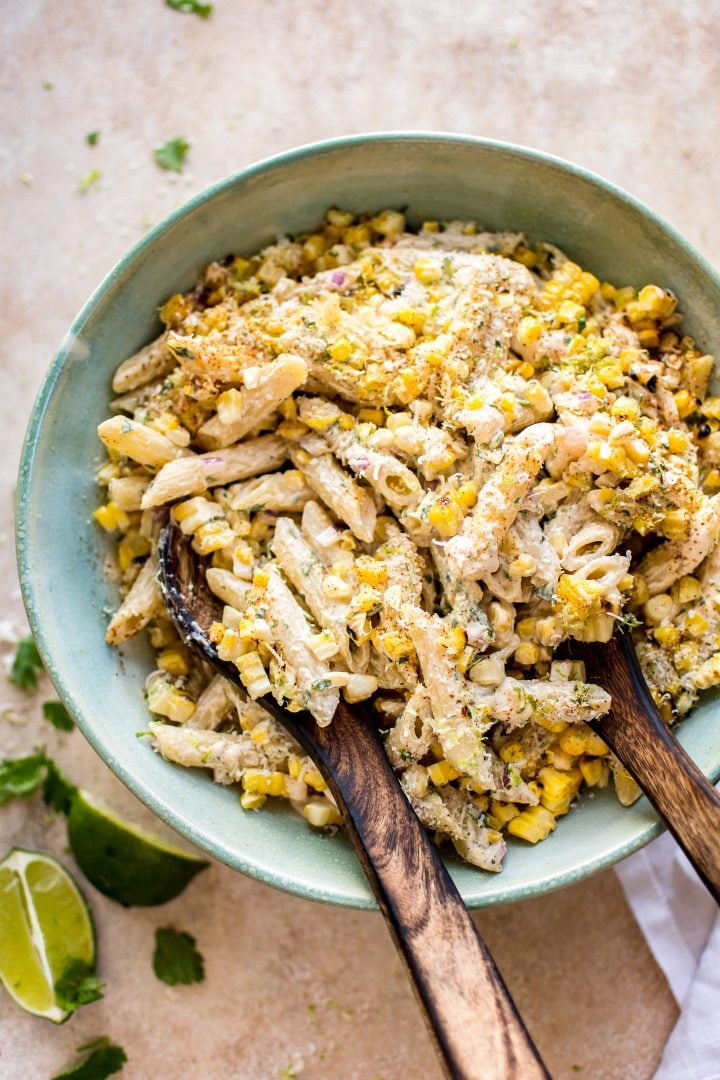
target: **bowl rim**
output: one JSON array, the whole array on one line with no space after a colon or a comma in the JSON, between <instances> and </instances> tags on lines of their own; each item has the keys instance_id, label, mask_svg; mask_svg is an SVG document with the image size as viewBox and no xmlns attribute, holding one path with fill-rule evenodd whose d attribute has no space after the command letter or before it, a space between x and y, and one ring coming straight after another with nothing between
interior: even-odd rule
<instances>
[{"instance_id":1,"label":"bowl rim","mask_svg":"<svg viewBox=\"0 0 720 1080\"><path fill-rule=\"evenodd\" d=\"M72 689L72 678L67 679L53 661L36 598L42 587L35 581L27 544L25 523L33 462L43 420L68 353L67 344L78 338L99 302L134 261L151 248L158 238L201 206L241 183L319 154L382 142L410 142L447 143L470 146L548 165L601 189L652 223L672 239L720 291L720 272L678 230L634 195L592 171L553 154L519 144L460 133L436 131L392 130L360 133L310 142L263 158L208 185L165 216L136 241L101 280L70 325L43 378L31 412L21 452L16 493L16 555L22 597L30 627L48 675L87 740L113 773L147 806L171 828L214 857L254 879L300 897L360 909L378 909L374 897L343 894L285 875L282 870L267 870L238 851L225 849L221 843L200 833L192 821L183 818L139 776L122 766L104 746L104 740L83 717ZM515 902L563 888L609 867L646 845L667 827L658 819L650 822L625 843L548 879L495 891L489 899L480 894L463 899L472 908Z\"/></svg>"}]
</instances>

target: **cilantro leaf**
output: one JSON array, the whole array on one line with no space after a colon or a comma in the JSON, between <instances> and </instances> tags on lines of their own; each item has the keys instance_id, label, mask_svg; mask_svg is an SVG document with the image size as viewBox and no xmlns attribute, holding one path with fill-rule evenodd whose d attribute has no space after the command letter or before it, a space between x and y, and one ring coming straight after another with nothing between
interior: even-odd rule
<instances>
[{"instance_id":1,"label":"cilantro leaf","mask_svg":"<svg viewBox=\"0 0 720 1080\"><path fill-rule=\"evenodd\" d=\"M111 1043L107 1037L103 1037L93 1042L77 1048L78 1053L90 1051L84 1059L53 1077L52 1080L103 1080L122 1069L127 1060L127 1056L124 1050L120 1047Z\"/></svg>"},{"instance_id":2,"label":"cilantro leaf","mask_svg":"<svg viewBox=\"0 0 720 1080\"><path fill-rule=\"evenodd\" d=\"M43 670L43 664L32 636L28 636L19 642L10 673L8 677L9 681L22 689L28 690L37 688L37 673Z\"/></svg>"},{"instance_id":3,"label":"cilantro leaf","mask_svg":"<svg viewBox=\"0 0 720 1080\"><path fill-rule=\"evenodd\" d=\"M190 148L190 144L182 137L179 136L169 140L164 144L155 148L153 152L154 158L157 164L162 168L171 171L182 172L187 153Z\"/></svg>"},{"instance_id":4,"label":"cilantro leaf","mask_svg":"<svg viewBox=\"0 0 720 1080\"><path fill-rule=\"evenodd\" d=\"M64 775L52 760L46 758L47 773L43 786L43 802L57 813L69 814L72 802L78 789Z\"/></svg>"},{"instance_id":5,"label":"cilantro leaf","mask_svg":"<svg viewBox=\"0 0 720 1080\"><path fill-rule=\"evenodd\" d=\"M157 978L168 985L187 984L204 981L204 963L202 955L195 949L195 938L188 934L168 927L157 929L155 935L155 949L153 955L153 969Z\"/></svg>"},{"instance_id":6,"label":"cilantro leaf","mask_svg":"<svg viewBox=\"0 0 720 1080\"><path fill-rule=\"evenodd\" d=\"M95 168L88 173L85 177L80 180L79 189L81 193L85 193L101 179L102 173L100 169Z\"/></svg>"},{"instance_id":7,"label":"cilantro leaf","mask_svg":"<svg viewBox=\"0 0 720 1080\"><path fill-rule=\"evenodd\" d=\"M58 701L48 701L43 704L42 709L44 717L54 727L58 730L65 731L69 731L73 729L74 723L66 708L62 702Z\"/></svg>"},{"instance_id":8,"label":"cilantro leaf","mask_svg":"<svg viewBox=\"0 0 720 1080\"><path fill-rule=\"evenodd\" d=\"M167 6L181 13L191 13L196 14L204 19L208 19L212 13L214 6L210 3L202 3L197 0L165 0Z\"/></svg>"},{"instance_id":9,"label":"cilantro leaf","mask_svg":"<svg viewBox=\"0 0 720 1080\"><path fill-rule=\"evenodd\" d=\"M47 760L42 752L22 758L16 759L7 759L0 761L0 806L4 805L15 797L26 798L33 794L42 784Z\"/></svg>"},{"instance_id":10,"label":"cilantro leaf","mask_svg":"<svg viewBox=\"0 0 720 1080\"><path fill-rule=\"evenodd\" d=\"M616 622L619 627L630 631L643 624L641 622L632 612L626 612L616 617Z\"/></svg>"},{"instance_id":11,"label":"cilantro leaf","mask_svg":"<svg viewBox=\"0 0 720 1080\"><path fill-rule=\"evenodd\" d=\"M103 998L103 985L94 973L93 967L84 960L79 958L71 958L68 962L54 986L57 1003L65 1010L71 1012L81 1006Z\"/></svg>"},{"instance_id":12,"label":"cilantro leaf","mask_svg":"<svg viewBox=\"0 0 720 1080\"><path fill-rule=\"evenodd\" d=\"M93 147L97 145L99 141L100 137L100 131L93 131L86 134L85 139L87 144Z\"/></svg>"}]
</instances>

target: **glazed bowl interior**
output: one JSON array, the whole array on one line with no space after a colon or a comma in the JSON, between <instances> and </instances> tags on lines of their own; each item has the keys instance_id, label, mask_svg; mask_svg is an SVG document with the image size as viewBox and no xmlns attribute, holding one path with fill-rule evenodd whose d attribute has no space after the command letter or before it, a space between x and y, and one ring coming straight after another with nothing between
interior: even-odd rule
<instances>
[{"instance_id":1,"label":"glazed bowl interior","mask_svg":"<svg viewBox=\"0 0 720 1080\"><path fill-rule=\"evenodd\" d=\"M720 354L720 282L716 274L688 244L642 205L598 178L558 160L526 149L459 136L390 134L353 137L291 151L232 176L188 202L139 242L100 286L74 323L44 381L28 430L18 487L18 550L22 589L32 628L53 681L88 739L112 770L167 823L224 862L269 883L310 898L359 907L374 907L373 897L346 837L313 831L291 810L275 806L255 814L241 811L236 790L216 786L206 774L166 764L136 733L147 729L148 717L141 690L153 656L144 636L118 651L103 644L108 612L117 607L117 591L102 569L112 543L90 521L99 496L92 476L101 456L95 427L107 415L111 375L117 364L159 333L158 307L170 294L190 288L204 264L231 253L250 254L280 235L313 228L330 205L360 211L405 207L411 224L426 219L471 219L492 230L523 230L530 241L551 240L585 268L618 284L660 283L675 290L688 317L686 324L705 350ZM567 885L614 862L645 843L661 829L646 799L624 810L607 790L585 794L549 840L533 848L511 839L502 873L487 874L448 856L450 871L469 906L483 906L522 898ZM720 741L714 733L718 703L708 698L681 724L680 739L707 774L716 779L720 771Z\"/></svg>"}]
</instances>

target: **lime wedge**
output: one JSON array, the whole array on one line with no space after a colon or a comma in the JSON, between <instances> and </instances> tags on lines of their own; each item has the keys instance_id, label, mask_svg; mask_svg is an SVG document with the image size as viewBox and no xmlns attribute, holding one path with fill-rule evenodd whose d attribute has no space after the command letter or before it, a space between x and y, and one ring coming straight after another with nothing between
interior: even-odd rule
<instances>
[{"instance_id":1,"label":"lime wedge","mask_svg":"<svg viewBox=\"0 0 720 1080\"><path fill-rule=\"evenodd\" d=\"M82 960L92 969L95 962L95 938L92 917L82 894L68 871L53 858L45 854L14 848L0 864L0 979L14 1000L25 1010L60 1024L71 1014L57 1003L54 986L71 960Z\"/></svg>"},{"instance_id":2,"label":"lime wedge","mask_svg":"<svg viewBox=\"0 0 720 1080\"><path fill-rule=\"evenodd\" d=\"M73 800L68 819L68 839L75 859L89 881L102 893L125 906L151 906L164 903L178 896L197 873L209 864L205 861L165 842L151 833L120 818L101 802L84 790L79 790Z\"/></svg>"}]
</instances>

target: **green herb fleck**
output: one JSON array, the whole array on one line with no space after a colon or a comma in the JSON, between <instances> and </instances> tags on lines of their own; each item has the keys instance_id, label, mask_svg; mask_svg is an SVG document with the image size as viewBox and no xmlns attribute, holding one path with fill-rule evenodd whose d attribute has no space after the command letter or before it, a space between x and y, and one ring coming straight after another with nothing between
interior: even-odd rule
<instances>
[{"instance_id":1,"label":"green herb fleck","mask_svg":"<svg viewBox=\"0 0 720 1080\"><path fill-rule=\"evenodd\" d=\"M29 690L37 688L37 673L43 670L43 664L31 635L20 641L13 662L10 674L8 677L10 682L24 690Z\"/></svg>"},{"instance_id":2,"label":"green herb fleck","mask_svg":"<svg viewBox=\"0 0 720 1080\"><path fill-rule=\"evenodd\" d=\"M190 13L195 14L204 19L208 19L211 15L213 11L213 5L210 3L202 3L197 0L165 0L167 6L176 11L183 13Z\"/></svg>"},{"instance_id":3,"label":"green herb fleck","mask_svg":"<svg viewBox=\"0 0 720 1080\"><path fill-rule=\"evenodd\" d=\"M44 771L47 760L42 752L14 760L8 759L0 761L0 807L16 797L29 797L39 788L44 778Z\"/></svg>"},{"instance_id":4,"label":"green herb fleck","mask_svg":"<svg viewBox=\"0 0 720 1080\"><path fill-rule=\"evenodd\" d=\"M79 189L81 193L85 193L101 179L102 174L100 169L95 168L88 173L79 183Z\"/></svg>"},{"instance_id":5,"label":"green herb fleck","mask_svg":"<svg viewBox=\"0 0 720 1080\"><path fill-rule=\"evenodd\" d=\"M311 1023L318 1023L317 1008L314 1004L309 1004L311 1005L306 1006L306 1010L308 1018Z\"/></svg>"},{"instance_id":6,"label":"green herb fleck","mask_svg":"<svg viewBox=\"0 0 720 1080\"><path fill-rule=\"evenodd\" d=\"M335 999L328 999L326 1005L330 1008L336 1011L344 1019L348 1021L352 1019L352 1013L345 1007Z\"/></svg>"},{"instance_id":7,"label":"green herb fleck","mask_svg":"<svg viewBox=\"0 0 720 1080\"><path fill-rule=\"evenodd\" d=\"M72 1012L79 1007L101 999L104 986L94 973L94 968L81 958L73 958L68 961L54 988L58 1004L67 1011Z\"/></svg>"},{"instance_id":8,"label":"green herb fleck","mask_svg":"<svg viewBox=\"0 0 720 1080\"><path fill-rule=\"evenodd\" d=\"M98 144L100 137L99 131L93 131L86 134L85 138L88 145L92 147L96 146Z\"/></svg>"},{"instance_id":9,"label":"green herb fleck","mask_svg":"<svg viewBox=\"0 0 720 1080\"><path fill-rule=\"evenodd\" d=\"M119 1046L112 1044L106 1036L77 1048L77 1053L88 1053L85 1058L54 1076L51 1080L104 1080L111 1075L121 1071L127 1060L127 1056L124 1050Z\"/></svg>"},{"instance_id":10,"label":"green herb fleck","mask_svg":"<svg viewBox=\"0 0 720 1080\"><path fill-rule=\"evenodd\" d=\"M617 617L616 622L619 627L626 630L632 630L643 624L641 622L633 613L629 613L624 613Z\"/></svg>"},{"instance_id":11,"label":"green herb fleck","mask_svg":"<svg viewBox=\"0 0 720 1080\"><path fill-rule=\"evenodd\" d=\"M202 955L195 948L195 938L189 934L167 927L157 929L155 935L155 949L153 955L153 969L157 978L171 986L182 984L187 985L204 980L204 963Z\"/></svg>"},{"instance_id":12,"label":"green herb fleck","mask_svg":"<svg viewBox=\"0 0 720 1080\"><path fill-rule=\"evenodd\" d=\"M43 704L42 709L44 717L54 727L58 730L65 731L69 731L73 729L74 723L66 708L62 702L58 701L48 701Z\"/></svg>"},{"instance_id":13,"label":"green herb fleck","mask_svg":"<svg viewBox=\"0 0 720 1080\"><path fill-rule=\"evenodd\" d=\"M42 88L47 91L50 91L54 89L54 83L48 80L44 80L42 84Z\"/></svg>"},{"instance_id":14,"label":"green herb fleck","mask_svg":"<svg viewBox=\"0 0 720 1080\"><path fill-rule=\"evenodd\" d=\"M327 678L321 678L323 679L314 680L311 684L311 690L318 691L324 691L330 689L332 685L331 680Z\"/></svg>"},{"instance_id":15,"label":"green herb fleck","mask_svg":"<svg viewBox=\"0 0 720 1080\"><path fill-rule=\"evenodd\" d=\"M578 1073L584 1070L584 1066L576 1064L571 1064L571 1067L570 1065L572 1071Z\"/></svg>"},{"instance_id":16,"label":"green herb fleck","mask_svg":"<svg viewBox=\"0 0 720 1080\"><path fill-rule=\"evenodd\" d=\"M155 148L153 152L155 162L163 169L180 173L182 172L187 153L190 148L190 144L182 137L179 136L169 140L164 144Z\"/></svg>"},{"instance_id":17,"label":"green herb fleck","mask_svg":"<svg viewBox=\"0 0 720 1080\"><path fill-rule=\"evenodd\" d=\"M46 758L47 773L43 785L43 802L57 813L69 814L73 799L78 791L77 786L72 784L52 760Z\"/></svg>"}]
</instances>

